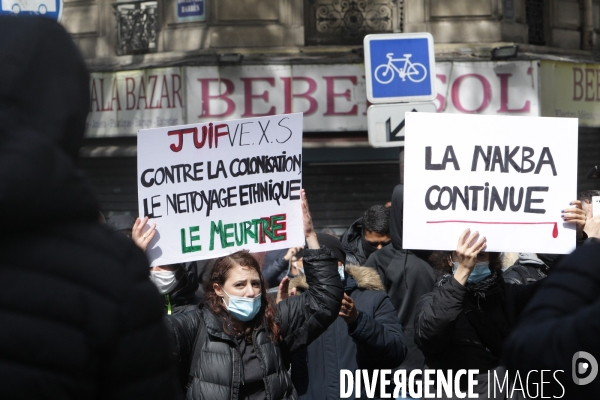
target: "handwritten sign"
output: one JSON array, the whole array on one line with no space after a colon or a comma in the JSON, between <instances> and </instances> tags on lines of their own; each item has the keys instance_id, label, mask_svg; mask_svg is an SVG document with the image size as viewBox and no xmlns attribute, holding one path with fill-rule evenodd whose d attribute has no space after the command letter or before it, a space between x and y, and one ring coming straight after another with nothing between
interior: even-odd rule
<instances>
[{"instance_id":1,"label":"handwritten sign","mask_svg":"<svg viewBox=\"0 0 600 400\"><path fill-rule=\"evenodd\" d=\"M141 130L138 134L138 196L140 216L149 216L151 223L157 223L157 233L146 252L153 265L163 265L222 256L243 248L252 251L264 251L302 245L304 241L303 233L300 194L302 179L302 113Z\"/></svg>"},{"instance_id":2,"label":"handwritten sign","mask_svg":"<svg viewBox=\"0 0 600 400\"><path fill-rule=\"evenodd\" d=\"M576 198L578 125L577 119L443 114L409 113L406 119L405 173L403 243L406 249L422 249L455 250L460 234L467 228L476 231L487 238L487 251L500 251L569 254L575 247L575 225L562 221L561 212Z\"/></svg>"}]
</instances>

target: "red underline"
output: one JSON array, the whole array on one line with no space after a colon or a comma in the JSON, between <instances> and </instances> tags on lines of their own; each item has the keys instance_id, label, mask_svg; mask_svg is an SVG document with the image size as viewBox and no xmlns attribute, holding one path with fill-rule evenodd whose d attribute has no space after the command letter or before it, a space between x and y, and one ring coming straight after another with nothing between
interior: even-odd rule
<instances>
[{"instance_id":1,"label":"red underline","mask_svg":"<svg viewBox=\"0 0 600 400\"><path fill-rule=\"evenodd\" d=\"M475 221L453 220L446 220L444 221L427 221L427 223L463 223L484 224L523 224L527 225L540 224L554 224L557 222L489 222Z\"/></svg>"}]
</instances>

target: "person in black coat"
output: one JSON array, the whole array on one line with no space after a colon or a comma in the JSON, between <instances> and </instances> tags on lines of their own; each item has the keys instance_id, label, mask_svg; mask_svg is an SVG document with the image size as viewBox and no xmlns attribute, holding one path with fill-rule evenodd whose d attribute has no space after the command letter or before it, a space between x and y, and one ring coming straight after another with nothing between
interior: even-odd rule
<instances>
[{"instance_id":1,"label":"person in black coat","mask_svg":"<svg viewBox=\"0 0 600 400\"><path fill-rule=\"evenodd\" d=\"M539 283L528 285L515 285L505 284L501 272L500 253L486 253L482 251L486 244L485 238L479 238L478 232L472 233L467 229L461 234L456 251L447 255L446 264L454 270L453 275L444 275L432 292L423 296L417 305L415 323L415 342L424 353L426 368L457 371L463 369L477 369L483 375L478 377L479 385L474 389L481 399L487 395L487 372L495 370L499 366L504 342L516 324L519 314L533 294Z\"/></svg>"},{"instance_id":2,"label":"person in black coat","mask_svg":"<svg viewBox=\"0 0 600 400\"><path fill-rule=\"evenodd\" d=\"M402 329L395 310L384 290L381 280L377 272L373 268L350 265L343 266L345 257L341 244L337 238L329 237L328 242L337 242L326 247L338 249L334 253L342 269L345 296L339 316L334 323L305 350L292 356L292 380L301 399L335 399L340 397L340 369L346 369L353 372L358 369L373 370L397 368L402 362L407 353ZM292 280L289 285L291 292L305 291L308 287L305 277L301 276ZM379 396L380 391L378 386L375 393Z\"/></svg>"},{"instance_id":3,"label":"person in black coat","mask_svg":"<svg viewBox=\"0 0 600 400\"><path fill-rule=\"evenodd\" d=\"M389 296L393 306L397 311L398 318L404 330L405 342L408 349L407 355L400 367L407 370L407 375L414 369L422 369L424 365L424 356L414 342L414 320L416 313L416 306L419 299L425 294L433 290L435 281L433 269L426 260L430 252L406 250L402 248L403 194L403 185L397 185L393 190L390 223L390 230L392 245L384 247L371 255L365 265L377 269L382 279L385 290Z\"/></svg>"},{"instance_id":4,"label":"person in black coat","mask_svg":"<svg viewBox=\"0 0 600 400\"><path fill-rule=\"evenodd\" d=\"M197 310L201 300L197 298L196 293L199 286L199 279L196 262L189 262L185 263L180 263L163 266L150 267L150 278L157 287L162 298L164 306L163 309L166 315L168 315Z\"/></svg>"},{"instance_id":5,"label":"person in black coat","mask_svg":"<svg viewBox=\"0 0 600 400\"><path fill-rule=\"evenodd\" d=\"M550 269L548 265L543 261L534 253L519 253L517 261L511 266L503 272L503 276L506 283L524 285L536 282L544 278L548 275Z\"/></svg>"},{"instance_id":6,"label":"person in black coat","mask_svg":"<svg viewBox=\"0 0 600 400\"><path fill-rule=\"evenodd\" d=\"M390 209L382 205L373 205L357 220L350 226L342 236L341 241L349 264L358 265L364 265L368 258L374 253L391 243L390 230Z\"/></svg>"},{"instance_id":7,"label":"person in black coat","mask_svg":"<svg viewBox=\"0 0 600 400\"><path fill-rule=\"evenodd\" d=\"M90 187L75 162L84 132L89 103L89 77L84 62L69 35L61 25L47 18L0 16L0 173L0 207L3 211L0 252L0 397L7 399L177 399L177 383L157 290L148 278L149 265L143 252L129 239L98 223L99 209Z\"/></svg>"},{"instance_id":8,"label":"person in black coat","mask_svg":"<svg viewBox=\"0 0 600 400\"><path fill-rule=\"evenodd\" d=\"M289 368L290 355L311 343L336 319L340 307L343 291L336 263L327 247L320 247L312 226L304 191L302 190L303 216L307 246L304 251L304 264L307 280L310 286L307 293L280 301L276 306L267 294L267 287L256 259L246 252L237 252L217 260L205 288L205 307L198 312L173 315L167 319L176 353L182 363L190 365L187 398L219 400L232 399L297 399L297 393L292 383Z\"/></svg>"},{"instance_id":9,"label":"person in black coat","mask_svg":"<svg viewBox=\"0 0 600 400\"><path fill-rule=\"evenodd\" d=\"M600 392L600 375L585 385L575 383L572 377L585 378L591 376L594 364L588 358L580 358L575 355L580 352L589 353L595 361L595 370L597 374L600 355L600 243L590 243L582 246L565 258L544 281L544 285L537 292L524 311L519 324L505 343L504 361L509 372L514 373L519 370L522 376L533 370L565 371L557 373L560 386L549 373L545 379L550 382L544 386L544 396L568 399L597 399ZM588 363L587 371L583 374L579 374L579 366ZM593 218L600 223L600 216ZM598 229L594 234L600 236Z\"/></svg>"}]
</instances>

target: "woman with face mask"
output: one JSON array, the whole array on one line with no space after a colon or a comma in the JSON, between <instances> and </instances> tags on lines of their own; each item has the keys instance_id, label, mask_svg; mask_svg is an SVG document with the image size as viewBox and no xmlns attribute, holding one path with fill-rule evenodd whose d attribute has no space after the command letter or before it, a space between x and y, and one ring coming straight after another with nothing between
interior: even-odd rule
<instances>
[{"instance_id":1,"label":"woman with face mask","mask_svg":"<svg viewBox=\"0 0 600 400\"><path fill-rule=\"evenodd\" d=\"M292 384L289 368L290 355L305 347L323 332L336 319L340 308L343 291L337 263L328 248L320 247L312 225L305 194L302 189L301 195L306 246L304 250L304 268L310 287L304 294L283 300L276 305L267 294L267 286L256 259L246 251L239 251L228 256L217 259L205 287L205 307L197 312L179 314L167 318L175 353L181 365L188 367L187 399L209 399L214 400L237 399L252 400L273 399L297 399L297 394Z\"/></svg>"},{"instance_id":2,"label":"woman with face mask","mask_svg":"<svg viewBox=\"0 0 600 400\"><path fill-rule=\"evenodd\" d=\"M515 325L520 312L539 285L509 285L504 283L499 253L487 253L483 251L486 246L486 239L476 232L472 233L467 229L460 236L456 251L452 252L433 252L428 259L438 276L443 275L432 292L422 297L416 307L415 330L415 342L425 355L425 368L457 371L463 369L478 369L480 374L475 392L479 394L480 399L487 398L487 372L498 368L504 342ZM466 389L466 379L461 384L461 389ZM502 395L488 398L504 399Z\"/></svg>"}]
</instances>

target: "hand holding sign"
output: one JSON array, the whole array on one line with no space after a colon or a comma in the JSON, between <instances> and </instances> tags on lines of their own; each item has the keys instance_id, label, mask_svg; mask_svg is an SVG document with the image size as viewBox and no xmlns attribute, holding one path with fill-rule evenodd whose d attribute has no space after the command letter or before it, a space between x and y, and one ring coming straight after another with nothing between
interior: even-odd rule
<instances>
[{"instance_id":1,"label":"hand holding sign","mask_svg":"<svg viewBox=\"0 0 600 400\"><path fill-rule=\"evenodd\" d=\"M472 272L476 263L479 252L485 248L486 244L486 237L481 237L477 231L472 234L468 228L461 234L455 253L457 258L454 261L459 263L457 270L454 274L454 278L462 285L464 286L469 276Z\"/></svg>"},{"instance_id":2,"label":"hand holding sign","mask_svg":"<svg viewBox=\"0 0 600 400\"><path fill-rule=\"evenodd\" d=\"M585 226L586 222L586 214L581 205L581 201L575 200L570 203L574 207L567 208L561 211L562 215L561 216L565 222L574 222L576 225L576 235L577 239L581 239L583 236L583 230Z\"/></svg>"},{"instance_id":3,"label":"hand holding sign","mask_svg":"<svg viewBox=\"0 0 600 400\"><path fill-rule=\"evenodd\" d=\"M147 216L142 219L137 218L132 229L132 238L135 244L139 247L144 251L146 251L148 245L152 240L154 238L155 234L156 223L150 225L148 229L144 233L144 229L148 221L148 217Z\"/></svg>"},{"instance_id":4,"label":"hand holding sign","mask_svg":"<svg viewBox=\"0 0 600 400\"><path fill-rule=\"evenodd\" d=\"M313 225L311 216L309 211L307 197L303 188L301 191L303 221L304 231L307 245L309 249L319 249L319 245Z\"/></svg>"}]
</instances>

